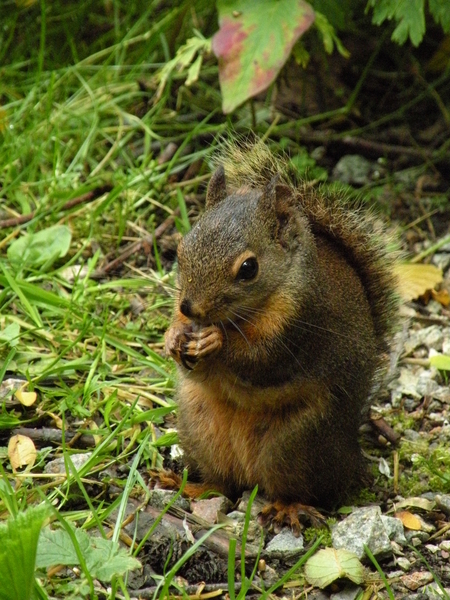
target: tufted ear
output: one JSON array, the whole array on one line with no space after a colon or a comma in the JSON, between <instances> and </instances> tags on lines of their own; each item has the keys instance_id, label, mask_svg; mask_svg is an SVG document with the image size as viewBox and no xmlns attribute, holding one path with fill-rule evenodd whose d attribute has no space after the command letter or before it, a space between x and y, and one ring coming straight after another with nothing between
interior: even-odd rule
<instances>
[{"instance_id":1,"label":"tufted ear","mask_svg":"<svg viewBox=\"0 0 450 600\"><path fill-rule=\"evenodd\" d=\"M296 207L295 199L292 190L285 184L279 183L280 179L280 175L275 175L266 186L260 199L258 207L261 215L264 215L264 219L271 229L274 237L282 246L289 247L294 243L297 235L297 218L299 215L299 207Z\"/></svg>"},{"instance_id":2,"label":"tufted ear","mask_svg":"<svg viewBox=\"0 0 450 600\"><path fill-rule=\"evenodd\" d=\"M207 188L206 199L206 208L210 208L225 199L227 195L225 172L223 166L219 166L213 174L210 180Z\"/></svg>"}]
</instances>

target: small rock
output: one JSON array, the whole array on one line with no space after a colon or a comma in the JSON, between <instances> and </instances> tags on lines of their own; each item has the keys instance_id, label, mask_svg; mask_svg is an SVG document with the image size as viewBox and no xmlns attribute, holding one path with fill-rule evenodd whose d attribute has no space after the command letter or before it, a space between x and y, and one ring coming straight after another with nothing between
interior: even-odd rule
<instances>
[{"instance_id":1,"label":"small rock","mask_svg":"<svg viewBox=\"0 0 450 600\"><path fill-rule=\"evenodd\" d=\"M330 600L356 600L362 591L362 587L355 585L348 585L342 590L330 596Z\"/></svg>"},{"instance_id":2,"label":"small rock","mask_svg":"<svg viewBox=\"0 0 450 600\"><path fill-rule=\"evenodd\" d=\"M426 544L425 547L431 554L435 554L439 551L439 547L433 544Z\"/></svg>"},{"instance_id":3,"label":"small rock","mask_svg":"<svg viewBox=\"0 0 450 600\"><path fill-rule=\"evenodd\" d=\"M149 504L155 508L159 510L163 510L166 506L173 498L177 492L171 490L167 490L159 488L154 489L149 491ZM181 496L175 501L174 505L180 508L185 511L190 511L190 502L186 499Z\"/></svg>"},{"instance_id":4,"label":"small rock","mask_svg":"<svg viewBox=\"0 0 450 600\"><path fill-rule=\"evenodd\" d=\"M203 519L209 523L214 524L218 522L218 513L220 512L225 513L231 507L231 503L225 496L221 496L193 501L191 504L191 509L193 514Z\"/></svg>"},{"instance_id":5,"label":"small rock","mask_svg":"<svg viewBox=\"0 0 450 600\"><path fill-rule=\"evenodd\" d=\"M361 559L365 556L364 545L367 545L374 555L388 555L392 553L392 549L390 541L381 517L381 511L379 506L372 506L357 509L343 521L332 527L332 544L335 549L344 548L354 553Z\"/></svg>"},{"instance_id":6,"label":"small rock","mask_svg":"<svg viewBox=\"0 0 450 600\"><path fill-rule=\"evenodd\" d=\"M385 528L387 534L390 540L394 541L398 544L402 546L406 545L407 541L404 534L404 529L402 521L398 518L381 515L381 519Z\"/></svg>"},{"instance_id":7,"label":"small rock","mask_svg":"<svg viewBox=\"0 0 450 600\"><path fill-rule=\"evenodd\" d=\"M439 545L440 549L444 550L445 551L450 551L450 540L443 540Z\"/></svg>"},{"instance_id":8,"label":"small rock","mask_svg":"<svg viewBox=\"0 0 450 600\"><path fill-rule=\"evenodd\" d=\"M421 591L426 594L427 600L436 600L443 599L447 600L450 596L450 588L444 588L444 593L441 589L434 580L433 582L425 586Z\"/></svg>"},{"instance_id":9,"label":"small rock","mask_svg":"<svg viewBox=\"0 0 450 600\"><path fill-rule=\"evenodd\" d=\"M432 582L433 580L433 576L431 573L424 571L426 572L417 572L409 574L404 575L400 578L402 582L409 590L414 591L423 586Z\"/></svg>"},{"instance_id":10,"label":"small rock","mask_svg":"<svg viewBox=\"0 0 450 600\"><path fill-rule=\"evenodd\" d=\"M448 515L450 515L450 495L448 494L439 494L435 496L435 500L437 507L438 508Z\"/></svg>"},{"instance_id":11,"label":"small rock","mask_svg":"<svg viewBox=\"0 0 450 600\"><path fill-rule=\"evenodd\" d=\"M276 558L290 558L301 553L304 547L304 540L301 534L297 537L295 537L291 530L285 527L280 533L275 536L266 546L265 551L269 556Z\"/></svg>"},{"instance_id":12,"label":"small rock","mask_svg":"<svg viewBox=\"0 0 450 600\"><path fill-rule=\"evenodd\" d=\"M261 511L263 507L267 505L267 500L258 494L255 498L252 505L251 510L251 517L256 518ZM246 513L251 493L251 491L245 491L242 495L236 510Z\"/></svg>"},{"instance_id":13,"label":"small rock","mask_svg":"<svg viewBox=\"0 0 450 600\"><path fill-rule=\"evenodd\" d=\"M266 564L263 571L259 573L261 578L264 582L264 585L266 589L277 583L280 579L280 573L270 566Z\"/></svg>"},{"instance_id":14,"label":"small rock","mask_svg":"<svg viewBox=\"0 0 450 600\"><path fill-rule=\"evenodd\" d=\"M241 522L245 520L245 513L235 510L228 513L227 512L227 517L235 521Z\"/></svg>"},{"instance_id":15,"label":"small rock","mask_svg":"<svg viewBox=\"0 0 450 600\"><path fill-rule=\"evenodd\" d=\"M438 351L442 348L443 338L443 334L442 327L434 325L415 331L409 331L409 338L404 343L404 349L408 354L420 346L423 345L429 348L433 348Z\"/></svg>"},{"instance_id":16,"label":"small rock","mask_svg":"<svg viewBox=\"0 0 450 600\"><path fill-rule=\"evenodd\" d=\"M406 572L407 570L408 572L411 567L411 562L405 557L398 557L396 561L397 564L402 570Z\"/></svg>"},{"instance_id":17,"label":"small rock","mask_svg":"<svg viewBox=\"0 0 450 600\"><path fill-rule=\"evenodd\" d=\"M425 532L408 531L407 533L406 531L406 537L409 542L415 547L419 547L420 546L428 540L430 536Z\"/></svg>"},{"instance_id":18,"label":"small rock","mask_svg":"<svg viewBox=\"0 0 450 600\"><path fill-rule=\"evenodd\" d=\"M404 575L403 571L399 570L395 570L393 571L388 571L386 574L388 579L393 580L398 579Z\"/></svg>"},{"instance_id":19,"label":"small rock","mask_svg":"<svg viewBox=\"0 0 450 600\"><path fill-rule=\"evenodd\" d=\"M443 271L446 271L447 269L450 265L450 254L448 253L435 253L432 259L432 262L439 268Z\"/></svg>"},{"instance_id":20,"label":"small rock","mask_svg":"<svg viewBox=\"0 0 450 600\"><path fill-rule=\"evenodd\" d=\"M64 456L48 462L44 468L44 473L51 474L66 474L66 468ZM70 459L76 471L79 471L90 458L93 452L88 452L86 453L81 453L70 455Z\"/></svg>"},{"instance_id":21,"label":"small rock","mask_svg":"<svg viewBox=\"0 0 450 600\"><path fill-rule=\"evenodd\" d=\"M347 184L365 185L371 181L371 175L374 170L374 165L367 159L359 155L345 155L338 161L333 170L332 174L332 178Z\"/></svg>"}]
</instances>

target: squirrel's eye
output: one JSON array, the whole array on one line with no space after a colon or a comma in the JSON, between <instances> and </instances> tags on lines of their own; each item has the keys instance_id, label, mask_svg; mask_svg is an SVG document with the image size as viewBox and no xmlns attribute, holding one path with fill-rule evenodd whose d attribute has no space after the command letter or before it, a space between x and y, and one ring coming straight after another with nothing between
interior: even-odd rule
<instances>
[{"instance_id":1,"label":"squirrel's eye","mask_svg":"<svg viewBox=\"0 0 450 600\"><path fill-rule=\"evenodd\" d=\"M243 280L247 281L251 280L255 278L258 272L258 263L256 258L250 257L245 260L241 265L237 274L236 279L243 281Z\"/></svg>"}]
</instances>

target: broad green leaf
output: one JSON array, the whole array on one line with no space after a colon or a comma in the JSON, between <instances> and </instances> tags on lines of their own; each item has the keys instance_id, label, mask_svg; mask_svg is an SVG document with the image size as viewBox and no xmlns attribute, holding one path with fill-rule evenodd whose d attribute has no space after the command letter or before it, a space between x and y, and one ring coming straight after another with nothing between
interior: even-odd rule
<instances>
[{"instance_id":1,"label":"broad green leaf","mask_svg":"<svg viewBox=\"0 0 450 600\"><path fill-rule=\"evenodd\" d=\"M140 562L110 540L91 536L81 529L75 529L75 535L80 551L84 557L88 570L92 577L104 581L110 581L115 576L121 576L128 571L141 567ZM75 565L79 563L78 556L68 532L61 529L53 530L48 527L42 531L39 541L36 565L41 568L46 568L57 565Z\"/></svg>"},{"instance_id":2,"label":"broad green leaf","mask_svg":"<svg viewBox=\"0 0 450 600\"><path fill-rule=\"evenodd\" d=\"M340 549L326 548L319 551L306 562L305 567L305 576L308 582L312 585L323 589L338 578L346 577L356 584L362 583L364 574L363 566L355 554L345 549Z\"/></svg>"},{"instance_id":3,"label":"broad green leaf","mask_svg":"<svg viewBox=\"0 0 450 600\"><path fill-rule=\"evenodd\" d=\"M65 256L70 247L71 239L71 233L69 227L62 225L56 225L35 233L28 233L14 241L8 248L7 255L11 264L17 267L20 267L25 265L35 267L48 263L50 264L58 258Z\"/></svg>"},{"instance_id":4,"label":"broad green leaf","mask_svg":"<svg viewBox=\"0 0 450 600\"><path fill-rule=\"evenodd\" d=\"M450 355L436 354L435 355L430 357L430 365L440 370L450 371Z\"/></svg>"},{"instance_id":5,"label":"broad green leaf","mask_svg":"<svg viewBox=\"0 0 450 600\"><path fill-rule=\"evenodd\" d=\"M48 507L40 505L31 507L11 518L4 524L0 524L0 600L30 600L34 583L35 562L39 535L42 525L49 513Z\"/></svg>"},{"instance_id":6,"label":"broad green leaf","mask_svg":"<svg viewBox=\"0 0 450 600\"><path fill-rule=\"evenodd\" d=\"M5 330L0 331L0 346L6 342L9 346L13 347L17 345L18 341L18 337L20 333L20 325L16 323L12 323L3 329Z\"/></svg>"},{"instance_id":7,"label":"broad green leaf","mask_svg":"<svg viewBox=\"0 0 450 600\"><path fill-rule=\"evenodd\" d=\"M212 48L219 61L219 77L223 99L223 111L228 114L249 98L266 89L274 80L285 63L295 43L314 21L314 12L310 4L302 0L234 0L218 0L217 5L220 29L213 37Z\"/></svg>"}]
</instances>

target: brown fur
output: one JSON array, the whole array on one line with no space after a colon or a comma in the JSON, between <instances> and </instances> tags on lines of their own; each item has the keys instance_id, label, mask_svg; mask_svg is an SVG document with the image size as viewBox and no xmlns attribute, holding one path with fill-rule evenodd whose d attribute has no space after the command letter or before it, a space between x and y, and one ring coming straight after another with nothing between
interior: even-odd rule
<instances>
[{"instance_id":1,"label":"brown fur","mask_svg":"<svg viewBox=\"0 0 450 600\"><path fill-rule=\"evenodd\" d=\"M287 166L275 160L260 143L245 149L232 145L222 157L226 173L220 167L212 178L207 196L207 212L178 247L180 293L173 323L166 335L166 350L179 362L179 434L189 467L207 484L233 496L257 484L273 501L312 503L325 507L341 501L361 475L361 457L357 436L362 406L367 399L394 321L395 305L390 267L392 260L385 250L386 238L375 218L290 180ZM239 261L256 259L259 270L248 279L240 276Z\"/></svg>"}]
</instances>

